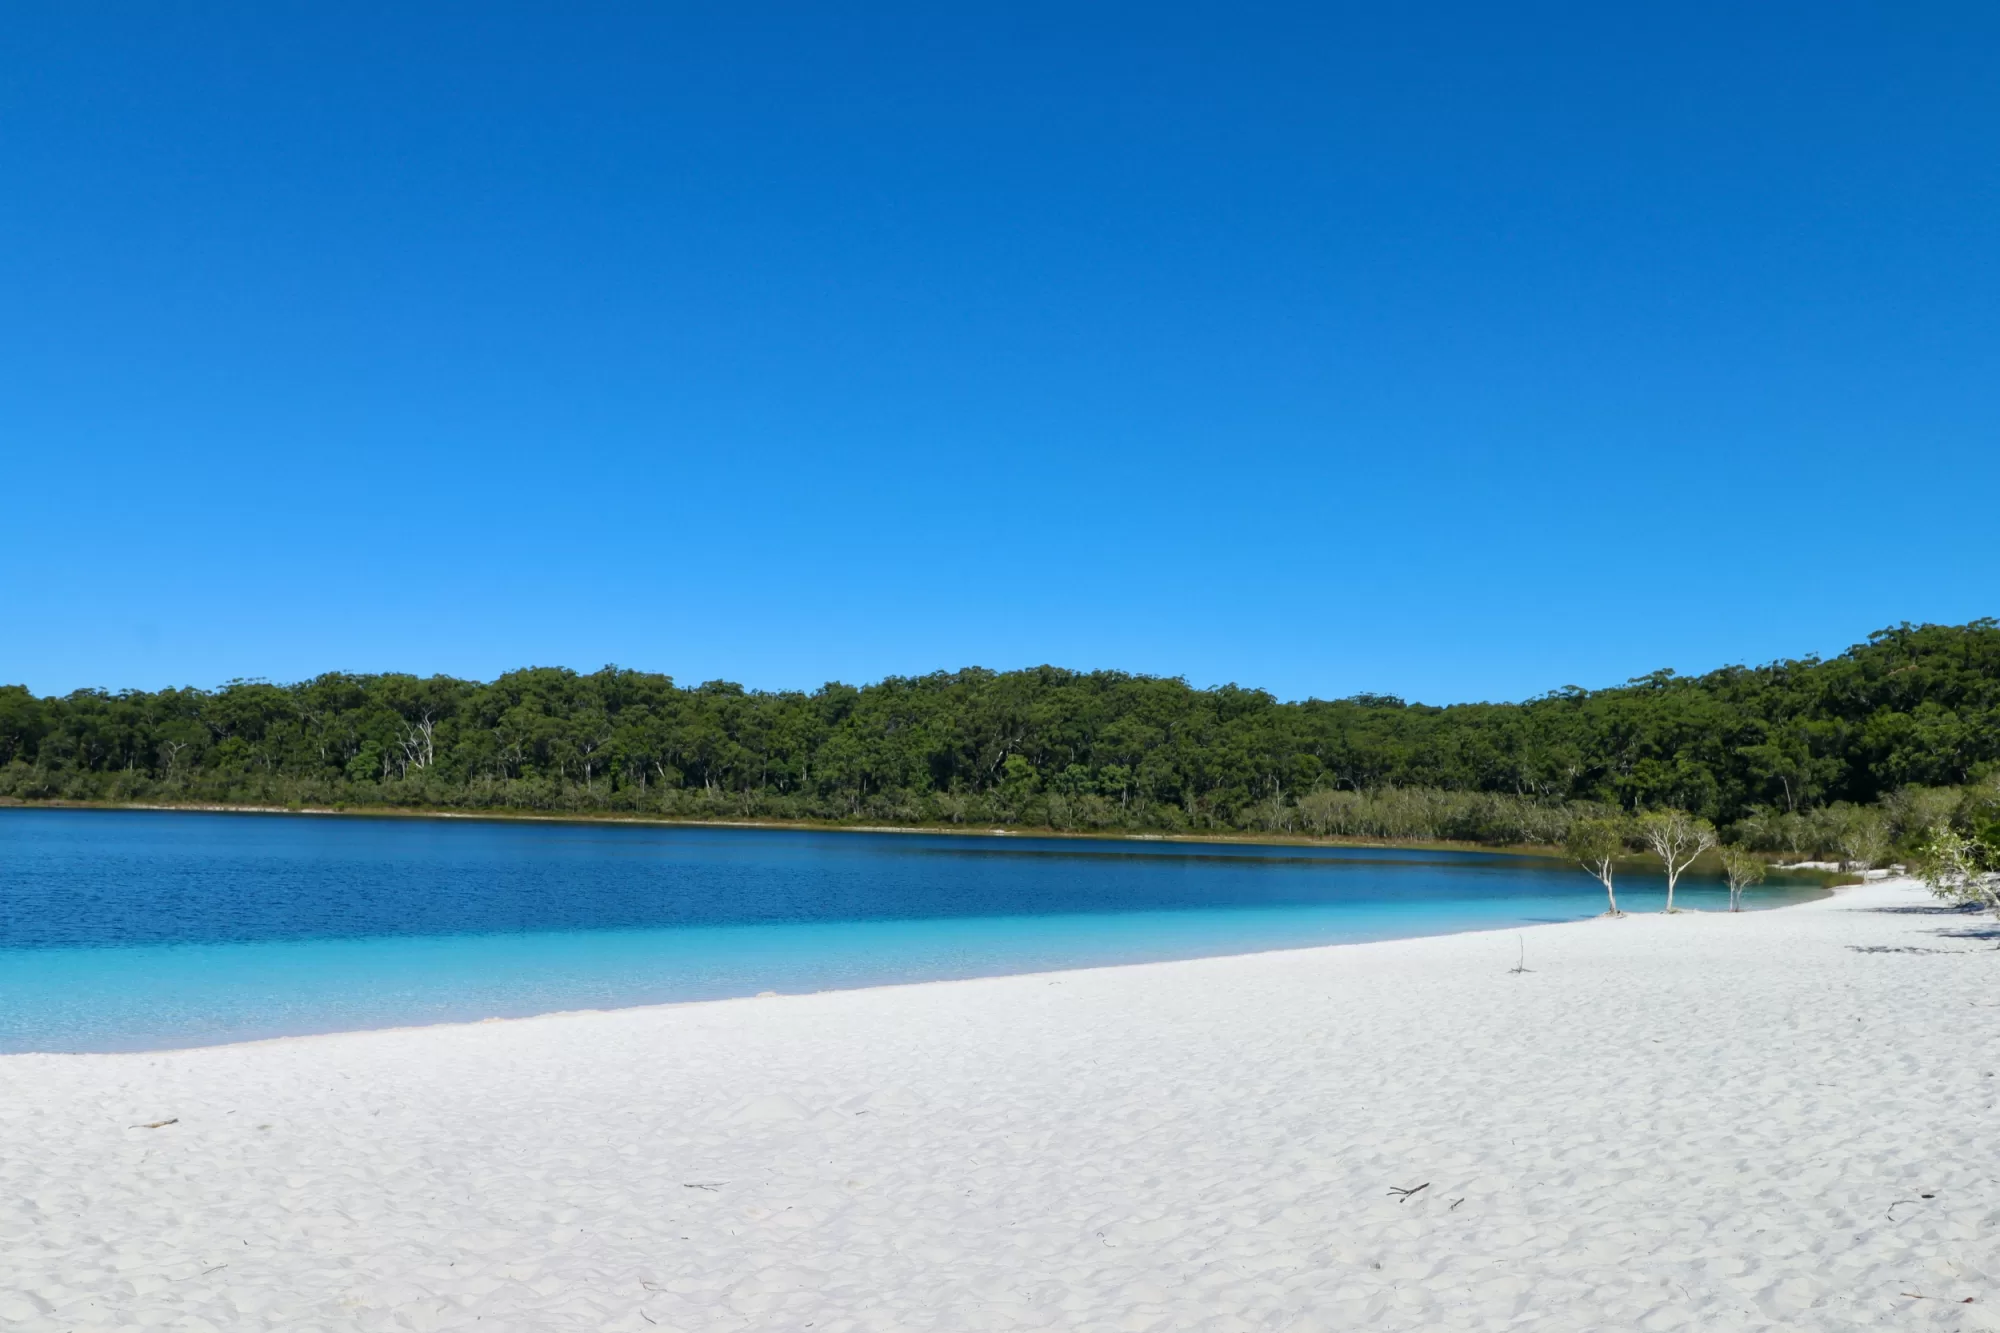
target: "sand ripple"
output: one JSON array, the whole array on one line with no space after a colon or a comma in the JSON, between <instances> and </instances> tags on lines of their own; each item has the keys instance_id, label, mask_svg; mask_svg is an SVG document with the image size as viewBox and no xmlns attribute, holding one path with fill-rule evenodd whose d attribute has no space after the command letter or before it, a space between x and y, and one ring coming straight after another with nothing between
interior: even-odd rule
<instances>
[{"instance_id":1,"label":"sand ripple","mask_svg":"<svg viewBox=\"0 0 2000 1333\"><path fill-rule=\"evenodd\" d=\"M32 1330L904 1330L1769 1329L2000 1328L2000 955L1974 918L1925 912L1917 889L1892 882L1776 913L1652 918L1131 968L285 1041L162 1055L0 1057L0 1323ZM1523 933L1531 973L1510 974Z\"/></svg>"}]
</instances>

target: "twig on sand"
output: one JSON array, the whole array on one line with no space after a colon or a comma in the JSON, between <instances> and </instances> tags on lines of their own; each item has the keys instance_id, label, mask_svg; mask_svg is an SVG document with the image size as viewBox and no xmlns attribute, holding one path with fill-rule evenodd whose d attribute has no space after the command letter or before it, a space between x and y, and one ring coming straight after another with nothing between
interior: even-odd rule
<instances>
[{"instance_id":1,"label":"twig on sand","mask_svg":"<svg viewBox=\"0 0 2000 1333\"><path fill-rule=\"evenodd\" d=\"M1454 1210L1465 1201L1465 1197L1460 1197L1452 1202L1448 1210L1449 1211Z\"/></svg>"},{"instance_id":2,"label":"twig on sand","mask_svg":"<svg viewBox=\"0 0 2000 1333\"><path fill-rule=\"evenodd\" d=\"M642 1309L637 1312L650 1324L657 1325L657 1322L647 1315L643 1309Z\"/></svg>"},{"instance_id":3,"label":"twig on sand","mask_svg":"<svg viewBox=\"0 0 2000 1333\"><path fill-rule=\"evenodd\" d=\"M1516 967L1510 970L1510 974L1519 974L1528 973L1533 971L1525 967L1525 940L1522 936L1519 941L1519 961Z\"/></svg>"},{"instance_id":4,"label":"twig on sand","mask_svg":"<svg viewBox=\"0 0 2000 1333\"><path fill-rule=\"evenodd\" d=\"M178 1123L178 1117L150 1123L130 1125L128 1128L146 1129L150 1130L165 1127Z\"/></svg>"},{"instance_id":5,"label":"twig on sand","mask_svg":"<svg viewBox=\"0 0 2000 1333\"><path fill-rule=\"evenodd\" d=\"M1390 1187L1389 1194L1397 1198L1398 1203L1406 1201L1422 1190L1427 1189L1430 1182L1426 1182L1416 1187L1407 1188L1399 1187Z\"/></svg>"},{"instance_id":6,"label":"twig on sand","mask_svg":"<svg viewBox=\"0 0 2000 1333\"><path fill-rule=\"evenodd\" d=\"M698 1189L713 1192L718 1190L722 1185L728 1182L683 1182L683 1188Z\"/></svg>"}]
</instances>

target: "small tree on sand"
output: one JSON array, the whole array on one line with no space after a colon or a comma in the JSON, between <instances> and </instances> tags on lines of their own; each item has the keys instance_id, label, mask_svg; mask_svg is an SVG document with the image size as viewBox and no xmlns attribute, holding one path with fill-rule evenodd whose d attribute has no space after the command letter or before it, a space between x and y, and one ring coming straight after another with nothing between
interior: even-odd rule
<instances>
[{"instance_id":1,"label":"small tree on sand","mask_svg":"<svg viewBox=\"0 0 2000 1333\"><path fill-rule=\"evenodd\" d=\"M1742 892L1747 888L1763 882L1767 873L1765 863L1743 846L1732 844L1721 848L1721 862L1729 893L1730 912L1739 912Z\"/></svg>"},{"instance_id":2,"label":"small tree on sand","mask_svg":"<svg viewBox=\"0 0 2000 1333\"><path fill-rule=\"evenodd\" d=\"M1959 905L1985 907L2000 920L2000 823L1971 835L1940 821L1917 847L1914 864L1919 878L1939 897Z\"/></svg>"},{"instance_id":3,"label":"small tree on sand","mask_svg":"<svg viewBox=\"0 0 2000 1333\"><path fill-rule=\"evenodd\" d=\"M1640 832L1643 842L1662 862L1667 878L1666 913L1679 911L1673 903L1678 878L1699 855L1715 846L1717 841L1714 827L1707 822L1677 810L1666 810L1647 814L1640 819Z\"/></svg>"},{"instance_id":4,"label":"small tree on sand","mask_svg":"<svg viewBox=\"0 0 2000 1333\"><path fill-rule=\"evenodd\" d=\"M1565 851L1604 886L1609 902L1608 916L1621 918L1624 914L1617 906L1613 881L1615 859L1625 848L1624 838L1618 825L1611 820L1585 818L1572 822L1564 843Z\"/></svg>"},{"instance_id":5,"label":"small tree on sand","mask_svg":"<svg viewBox=\"0 0 2000 1333\"><path fill-rule=\"evenodd\" d=\"M1890 849L1887 822L1880 811L1864 807L1848 810L1840 823L1836 844L1848 868L1869 869L1886 860Z\"/></svg>"}]
</instances>

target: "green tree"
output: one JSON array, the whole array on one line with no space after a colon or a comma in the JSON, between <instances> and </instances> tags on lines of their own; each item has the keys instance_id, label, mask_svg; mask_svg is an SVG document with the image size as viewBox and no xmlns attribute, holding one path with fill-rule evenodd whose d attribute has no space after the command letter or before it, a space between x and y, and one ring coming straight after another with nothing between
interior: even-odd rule
<instances>
[{"instance_id":1,"label":"green tree","mask_svg":"<svg viewBox=\"0 0 2000 1333\"><path fill-rule=\"evenodd\" d=\"M1607 916L1618 917L1625 915L1617 905L1614 885L1615 861L1625 850L1624 832L1619 823L1610 819L1587 818L1578 820L1572 824L1564 840L1565 852L1602 884L1607 894L1608 904Z\"/></svg>"},{"instance_id":2,"label":"green tree","mask_svg":"<svg viewBox=\"0 0 2000 1333\"><path fill-rule=\"evenodd\" d=\"M1728 844L1721 847L1720 858L1729 894L1729 909L1732 913L1741 911L1741 896L1746 889L1764 881L1768 872L1764 862L1747 849L1737 844Z\"/></svg>"},{"instance_id":3,"label":"green tree","mask_svg":"<svg viewBox=\"0 0 2000 1333\"><path fill-rule=\"evenodd\" d=\"M609 667L587 674L547 666L508 672L493 681L334 672L292 684L233 680L214 690L87 691L39 699L21 686L0 687L0 797L328 802L819 819L931 818L1167 830L1299 830L1322 836L1551 842L1576 819L1673 807L1733 828L1754 847L1876 861L1930 827L1899 791L1968 791L2000 767L2000 624L1887 628L1836 657L1723 668L1697 677L1657 671L1608 690L1562 689L1521 703L1432 706L1378 694L1288 703L1240 685L1198 690L1182 679L1040 667L1004 672L973 668L806 691L757 692L722 680L687 688L662 675ZM1887 845L1870 843L1855 811L1885 801Z\"/></svg>"},{"instance_id":4,"label":"green tree","mask_svg":"<svg viewBox=\"0 0 2000 1333\"><path fill-rule=\"evenodd\" d=\"M1957 905L1984 907L2000 922L2000 821L1971 831L1940 822L1918 846L1914 863L1917 874L1936 896Z\"/></svg>"}]
</instances>

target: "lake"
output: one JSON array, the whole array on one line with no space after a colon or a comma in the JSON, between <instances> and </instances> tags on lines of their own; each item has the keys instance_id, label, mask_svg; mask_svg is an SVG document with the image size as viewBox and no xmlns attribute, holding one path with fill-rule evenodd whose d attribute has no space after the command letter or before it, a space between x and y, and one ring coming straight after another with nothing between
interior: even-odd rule
<instances>
[{"instance_id":1,"label":"lake","mask_svg":"<svg viewBox=\"0 0 2000 1333\"><path fill-rule=\"evenodd\" d=\"M527 822L0 808L0 1052L162 1049L295 1034L1060 969L1426 935L1585 918L1603 910L1600 886L1566 862L1477 852ZM1664 882L1635 875L1619 889L1627 910L1657 910ZM1768 908L1817 896L1817 888L1792 884L1752 891L1746 904ZM1727 906L1719 883L1683 881L1687 907Z\"/></svg>"}]
</instances>

